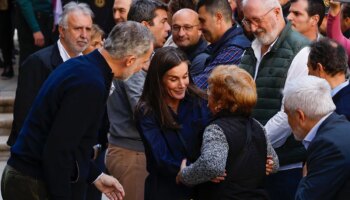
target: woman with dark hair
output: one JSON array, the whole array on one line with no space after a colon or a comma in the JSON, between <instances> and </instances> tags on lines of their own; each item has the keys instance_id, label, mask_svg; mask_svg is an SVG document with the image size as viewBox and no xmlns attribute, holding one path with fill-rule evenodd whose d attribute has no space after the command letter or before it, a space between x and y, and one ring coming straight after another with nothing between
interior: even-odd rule
<instances>
[{"instance_id":1,"label":"woman with dark hair","mask_svg":"<svg viewBox=\"0 0 350 200\"><path fill-rule=\"evenodd\" d=\"M266 172L266 160L271 155L275 164L274 169L276 171L278 167L278 158L271 145L267 141L263 126L257 121L251 117L252 110L256 103L257 99L256 87L253 79L246 71L235 66L218 66L213 71L208 80L209 85L208 96L208 105L214 117L209 126L206 127L203 136L203 140L200 157L193 163L186 167L186 161L182 163L180 171L177 177L177 182L187 185L199 185L198 199L240 199L244 200L255 199L269 199L264 190L264 180ZM224 173L226 169L226 176L224 181L217 184L208 181Z\"/></svg>"},{"instance_id":2,"label":"woman with dark hair","mask_svg":"<svg viewBox=\"0 0 350 200\"><path fill-rule=\"evenodd\" d=\"M205 94L193 85L190 81L188 69L188 62L185 54L176 48L172 47L164 47L155 52L155 54L151 61L147 74L142 95L136 109L137 125L144 144L147 162L147 170L149 173L145 183L145 199L157 200L158 199L189 199L194 196L192 189L185 186L176 184L175 179L181 163L182 159L188 158L189 162L194 162L197 158L199 154L201 134L205 126L209 123L210 112L207 107L207 101L203 98Z\"/></svg>"}]
</instances>

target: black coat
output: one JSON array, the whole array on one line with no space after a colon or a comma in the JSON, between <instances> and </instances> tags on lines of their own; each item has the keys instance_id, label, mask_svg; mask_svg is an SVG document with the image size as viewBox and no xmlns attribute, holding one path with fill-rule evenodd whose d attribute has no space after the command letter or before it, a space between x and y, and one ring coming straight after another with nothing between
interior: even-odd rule
<instances>
[{"instance_id":1,"label":"black coat","mask_svg":"<svg viewBox=\"0 0 350 200\"><path fill-rule=\"evenodd\" d=\"M55 44L40 50L28 57L19 68L19 72L18 83L16 92L16 96L14 104L14 118L11 133L7 142L8 145L11 146L15 143L19 132L35 98L44 82L52 71L59 65L64 62L63 61L60 55L57 43Z\"/></svg>"}]
</instances>

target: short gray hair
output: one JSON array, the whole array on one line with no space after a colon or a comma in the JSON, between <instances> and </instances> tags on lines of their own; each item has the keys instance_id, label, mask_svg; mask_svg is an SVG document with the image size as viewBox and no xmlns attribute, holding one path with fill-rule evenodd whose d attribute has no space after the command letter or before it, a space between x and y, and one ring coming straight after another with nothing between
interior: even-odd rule
<instances>
[{"instance_id":1,"label":"short gray hair","mask_svg":"<svg viewBox=\"0 0 350 200\"><path fill-rule=\"evenodd\" d=\"M71 2L70 2L63 7L63 12L60 18L59 22L59 26L66 28L68 27L68 15L73 12L80 12L84 15L90 16L92 18L94 17L94 13L86 3L77 3L73 1Z\"/></svg>"},{"instance_id":2,"label":"short gray hair","mask_svg":"<svg viewBox=\"0 0 350 200\"><path fill-rule=\"evenodd\" d=\"M298 109L302 110L308 118L313 119L318 119L334 111L336 107L333 102L331 95L331 88L327 81L323 79L313 76L305 76L293 80L286 85L284 91L284 105L287 110L292 113Z\"/></svg>"},{"instance_id":3,"label":"short gray hair","mask_svg":"<svg viewBox=\"0 0 350 200\"><path fill-rule=\"evenodd\" d=\"M104 49L114 58L122 58L128 55L134 55L138 57L143 55L147 53L154 41L153 35L150 30L140 23L132 21L128 21L126 22L118 23L112 30L107 38L104 43Z\"/></svg>"}]
</instances>

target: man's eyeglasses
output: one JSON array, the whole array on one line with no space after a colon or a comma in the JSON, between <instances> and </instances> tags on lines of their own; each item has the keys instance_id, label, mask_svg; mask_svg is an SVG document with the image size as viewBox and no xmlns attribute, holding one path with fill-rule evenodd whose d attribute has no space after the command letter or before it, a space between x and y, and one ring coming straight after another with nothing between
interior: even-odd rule
<instances>
[{"instance_id":1,"label":"man's eyeglasses","mask_svg":"<svg viewBox=\"0 0 350 200\"><path fill-rule=\"evenodd\" d=\"M271 9L263 15L261 17L250 19L252 20L247 19L244 17L242 21L242 23L243 25L248 27L250 28L252 24L255 26L256 26L260 25L263 21L264 17L273 10L276 8L273 8Z\"/></svg>"},{"instance_id":2,"label":"man's eyeglasses","mask_svg":"<svg viewBox=\"0 0 350 200\"><path fill-rule=\"evenodd\" d=\"M172 27L172 31L177 32L179 32L181 28L186 32L192 31L195 26L200 26L198 25L187 25L181 26L177 25L173 25Z\"/></svg>"}]
</instances>

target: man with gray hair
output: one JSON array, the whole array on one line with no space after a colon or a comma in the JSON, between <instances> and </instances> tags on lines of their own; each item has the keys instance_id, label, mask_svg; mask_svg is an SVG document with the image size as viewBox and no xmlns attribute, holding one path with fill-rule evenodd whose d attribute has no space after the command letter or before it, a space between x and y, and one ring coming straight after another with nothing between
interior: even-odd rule
<instances>
[{"instance_id":1,"label":"man with gray hair","mask_svg":"<svg viewBox=\"0 0 350 200\"><path fill-rule=\"evenodd\" d=\"M11 155L2 176L2 194L4 199L44 199L85 199L82 188L75 188L75 184L83 181L93 184L110 199L122 199L125 194L123 188L115 178L102 173L91 161L91 148L97 141L97 132L105 110L105 105L110 89L112 78L126 80L145 65L149 64L150 55L153 51L153 37L147 28L138 23L132 22L124 22L115 26L104 43L104 47L89 54L68 60L52 72L40 90L15 144L11 147ZM17 192L20 187L22 192Z\"/></svg>"},{"instance_id":2,"label":"man with gray hair","mask_svg":"<svg viewBox=\"0 0 350 200\"><path fill-rule=\"evenodd\" d=\"M302 176L302 162L305 157L305 149L302 144L294 140L286 115L283 109L283 96L281 93L284 87L288 85L291 80L301 76L307 76L307 60L309 52L309 48L305 48L310 42L299 33L292 30L291 23L284 20L281 6L278 0L243 0L242 5L244 16L242 24L251 30L255 37L251 47L245 53L241 60L240 67L248 71L254 78L256 84L258 96L257 104L253 111L253 117L265 126L268 138L278 154L280 165L279 172L268 176L266 186L272 200L289 200L294 199L296 188Z\"/></svg>"},{"instance_id":3,"label":"man with gray hair","mask_svg":"<svg viewBox=\"0 0 350 200\"><path fill-rule=\"evenodd\" d=\"M24 61L19 70L19 78L16 92L16 96L14 106L14 118L11 133L7 143L10 147L14 144L21 129L24 121L37 94L40 88L51 72L62 63L73 57L82 55L82 51L86 49L89 44L93 13L87 4L71 2L64 6L64 10L59 25L60 38L56 43L33 54Z\"/></svg>"},{"instance_id":4,"label":"man with gray hair","mask_svg":"<svg viewBox=\"0 0 350 200\"><path fill-rule=\"evenodd\" d=\"M284 88L284 107L288 117L288 121L293 131L294 136L297 140L301 141L307 150L306 166L307 172L299 184L295 198L297 200L332 200L349 199L350 195L350 149L349 151L350 137L349 132L350 128L350 124L345 117L334 112L335 108L331 95L331 89L328 83L323 79L312 76L305 76L292 81Z\"/></svg>"}]
</instances>

